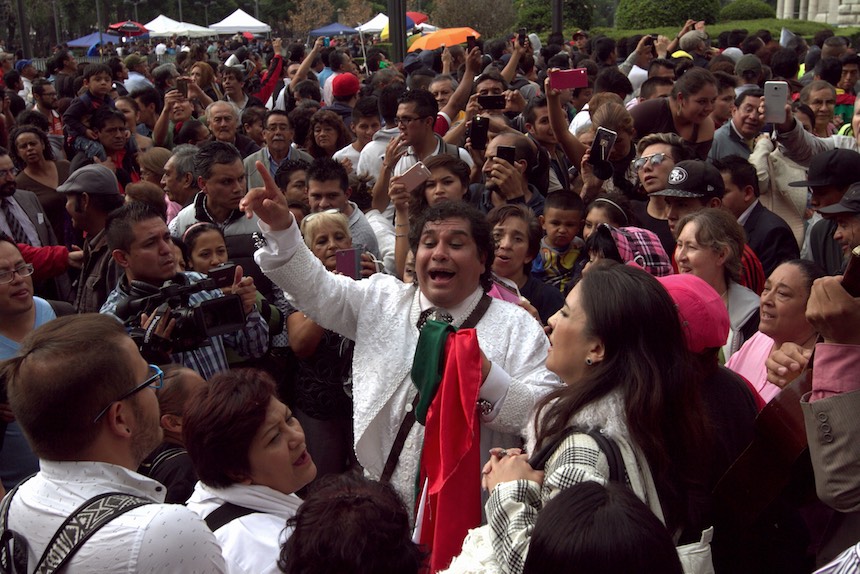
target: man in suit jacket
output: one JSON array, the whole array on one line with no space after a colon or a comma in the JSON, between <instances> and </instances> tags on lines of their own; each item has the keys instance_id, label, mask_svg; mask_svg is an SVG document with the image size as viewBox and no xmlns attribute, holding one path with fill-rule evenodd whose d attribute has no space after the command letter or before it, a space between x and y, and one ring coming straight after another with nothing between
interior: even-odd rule
<instances>
[{"instance_id":1,"label":"man in suit jacket","mask_svg":"<svg viewBox=\"0 0 860 574\"><path fill-rule=\"evenodd\" d=\"M29 244L36 247L58 245L57 239L40 203L33 192L16 189L16 179L17 171L7 150L0 146L0 230L19 243ZM52 280L41 282L36 285L36 294L48 299L70 300L71 286L68 277L64 274Z\"/></svg>"},{"instance_id":2,"label":"man in suit jacket","mask_svg":"<svg viewBox=\"0 0 860 574\"><path fill-rule=\"evenodd\" d=\"M815 282L807 306L807 317L825 341L816 345L812 392L804 396L801 402L818 497L826 504L839 512L835 528L829 528L829 535L819 553L819 562L827 561L860 538L860 419L856 416L860 409L860 330L857 326L860 319L860 298L854 298L845 291L838 277L825 277ZM801 363L805 363L806 356L794 356Z\"/></svg>"},{"instance_id":3,"label":"man in suit jacket","mask_svg":"<svg viewBox=\"0 0 860 574\"><path fill-rule=\"evenodd\" d=\"M267 113L264 123L263 137L266 143L266 147L246 157L243 162L245 168L247 189L264 186L264 182L256 168L256 162L260 160L268 169L273 178L278 168L285 160L303 160L310 164L314 159L307 153L292 147L294 131L286 112L279 110L272 110Z\"/></svg>"},{"instance_id":4,"label":"man in suit jacket","mask_svg":"<svg viewBox=\"0 0 860 574\"><path fill-rule=\"evenodd\" d=\"M759 201L759 187L755 167L745 159L739 156L728 156L714 163L723 177L725 188L722 205L734 215L745 229L748 244L758 257L762 264L765 276L769 276L781 262L799 258L799 250L792 231L784 220L764 207Z\"/></svg>"}]
</instances>

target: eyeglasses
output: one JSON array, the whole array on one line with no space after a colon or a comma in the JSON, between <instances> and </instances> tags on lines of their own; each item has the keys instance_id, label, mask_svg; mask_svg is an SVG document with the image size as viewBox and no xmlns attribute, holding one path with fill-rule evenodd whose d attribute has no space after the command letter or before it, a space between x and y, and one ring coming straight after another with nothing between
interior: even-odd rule
<instances>
[{"instance_id":1,"label":"eyeglasses","mask_svg":"<svg viewBox=\"0 0 860 574\"><path fill-rule=\"evenodd\" d=\"M415 117L395 117L394 120L395 125L399 127L400 126L407 125L417 120L423 119L430 116L419 116Z\"/></svg>"},{"instance_id":2,"label":"eyeglasses","mask_svg":"<svg viewBox=\"0 0 860 574\"><path fill-rule=\"evenodd\" d=\"M304 229L305 225L321 214L338 214L342 213L339 209L335 208L331 208L322 211L310 214L304 217L301 224L302 229Z\"/></svg>"},{"instance_id":3,"label":"eyeglasses","mask_svg":"<svg viewBox=\"0 0 860 574\"><path fill-rule=\"evenodd\" d=\"M4 179L11 175L12 177L16 177L19 173L19 169L15 167L7 169L1 170L0 171L0 179Z\"/></svg>"},{"instance_id":4,"label":"eyeglasses","mask_svg":"<svg viewBox=\"0 0 860 574\"><path fill-rule=\"evenodd\" d=\"M16 274L21 278L31 276L34 272L34 266L31 264L22 264L11 270L6 270L0 271L0 285L10 284L13 280L13 275Z\"/></svg>"},{"instance_id":5,"label":"eyeglasses","mask_svg":"<svg viewBox=\"0 0 860 574\"><path fill-rule=\"evenodd\" d=\"M666 158L667 154L663 153L658 153L648 156L642 156L633 160L633 168L637 171L644 168L649 161L653 167L661 164Z\"/></svg>"},{"instance_id":6,"label":"eyeglasses","mask_svg":"<svg viewBox=\"0 0 860 574\"><path fill-rule=\"evenodd\" d=\"M114 403L122 401L132 396L145 388L150 387L157 390L163 386L163 372L157 365L149 364L148 367L150 372L154 373L143 382L110 403L97 414L93 420L93 423L97 423L100 418L105 414Z\"/></svg>"}]
</instances>

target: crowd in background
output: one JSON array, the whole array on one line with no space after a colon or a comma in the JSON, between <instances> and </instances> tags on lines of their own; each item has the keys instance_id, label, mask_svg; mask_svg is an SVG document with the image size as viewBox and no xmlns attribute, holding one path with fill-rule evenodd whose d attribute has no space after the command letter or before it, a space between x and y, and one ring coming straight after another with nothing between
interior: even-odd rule
<instances>
[{"instance_id":1,"label":"crowd in background","mask_svg":"<svg viewBox=\"0 0 860 574\"><path fill-rule=\"evenodd\" d=\"M860 242L860 56L848 40L829 31L779 44L768 31L733 30L711 38L704 23L690 20L672 37L646 35L616 40L579 30L569 39L527 33L414 52L398 63L372 41L319 39L311 46L274 39L107 44L96 63L82 63L60 45L40 69L1 45L0 151L0 356L8 397L0 405L5 428L0 464L10 528L29 540L31 568L64 518L93 495L114 490L149 500L101 529L71 561L93 571L127 563L145 571L314 572L552 572L569 568L603 572L741 572L856 572L860 566L855 363L858 304L849 265ZM186 534L159 527L178 547L123 557L109 536L138 537L140 549L157 547L144 524L172 522Z\"/></svg>"}]
</instances>

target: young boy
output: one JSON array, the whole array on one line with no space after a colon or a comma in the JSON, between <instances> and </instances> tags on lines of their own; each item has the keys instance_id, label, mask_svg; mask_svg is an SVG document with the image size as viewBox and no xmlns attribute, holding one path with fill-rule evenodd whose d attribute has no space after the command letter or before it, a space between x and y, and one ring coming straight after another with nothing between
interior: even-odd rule
<instances>
[{"instance_id":1,"label":"young boy","mask_svg":"<svg viewBox=\"0 0 860 574\"><path fill-rule=\"evenodd\" d=\"M245 135L250 138L259 146L265 146L265 141L263 137L264 126L266 119L266 109L259 106L249 106L244 109L241 114L241 118L242 130Z\"/></svg>"},{"instance_id":2,"label":"young boy","mask_svg":"<svg viewBox=\"0 0 860 574\"><path fill-rule=\"evenodd\" d=\"M545 201L544 214L538 218L546 236L541 241L540 250L532 265L532 276L559 289L563 293L567 293L572 283L576 263L584 243L579 236L582 224L584 205L580 196L566 191L549 193Z\"/></svg>"},{"instance_id":3,"label":"young boy","mask_svg":"<svg viewBox=\"0 0 860 574\"><path fill-rule=\"evenodd\" d=\"M302 159L284 161L278 168L274 176L274 180L284 194L289 203L301 203L307 205L309 204L306 174L310 164Z\"/></svg>"},{"instance_id":4,"label":"young boy","mask_svg":"<svg viewBox=\"0 0 860 574\"><path fill-rule=\"evenodd\" d=\"M115 108L113 100L108 96L112 89L112 78L110 66L104 64L89 64L84 71L84 85L87 89L82 95L75 98L63 115L63 121L66 131L67 145L71 147L76 151L84 151L89 160L96 156L102 161L106 160L105 150L98 140L97 134L90 126L90 120L94 112L103 107Z\"/></svg>"},{"instance_id":5,"label":"young boy","mask_svg":"<svg viewBox=\"0 0 860 574\"><path fill-rule=\"evenodd\" d=\"M355 136L355 141L333 154L333 159L342 163L345 158L350 161L349 173L355 174L361 150L372 140L373 136L381 127L381 123L378 108L377 97L370 96L358 100L353 108L351 130Z\"/></svg>"}]
</instances>

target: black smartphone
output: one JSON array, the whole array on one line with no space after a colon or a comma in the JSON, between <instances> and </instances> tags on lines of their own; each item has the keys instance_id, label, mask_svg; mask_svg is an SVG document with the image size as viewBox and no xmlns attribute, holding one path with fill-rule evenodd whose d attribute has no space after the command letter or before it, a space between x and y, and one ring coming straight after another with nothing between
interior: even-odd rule
<instances>
[{"instance_id":1,"label":"black smartphone","mask_svg":"<svg viewBox=\"0 0 860 574\"><path fill-rule=\"evenodd\" d=\"M527 29L523 27L519 29L518 34L518 42L520 46L525 46L525 45L527 38Z\"/></svg>"},{"instance_id":2,"label":"black smartphone","mask_svg":"<svg viewBox=\"0 0 860 574\"><path fill-rule=\"evenodd\" d=\"M178 78L176 82L177 89L182 97L186 99L188 98L188 79L182 78Z\"/></svg>"},{"instance_id":3,"label":"black smartphone","mask_svg":"<svg viewBox=\"0 0 860 574\"><path fill-rule=\"evenodd\" d=\"M228 262L218 266L210 268L208 274L209 278L214 280L218 288L223 288L232 286L235 278L235 264Z\"/></svg>"},{"instance_id":4,"label":"black smartphone","mask_svg":"<svg viewBox=\"0 0 860 574\"><path fill-rule=\"evenodd\" d=\"M471 144L474 149L485 150L488 142L489 120L487 117L479 115L472 120L468 130L468 135Z\"/></svg>"},{"instance_id":5,"label":"black smartphone","mask_svg":"<svg viewBox=\"0 0 860 574\"><path fill-rule=\"evenodd\" d=\"M594 165L601 161L608 161L609 156L617 138L617 133L601 126L596 133L591 148L588 162Z\"/></svg>"},{"instance_id":6,"label":"black smartphone","mask_svg":"<svg viewBox=\"0 0 860 574\"><path fill-rule=\"evenodd\" d=\"M466 38L468 51L471 52L472 49L477 46L477 41L475 36L467 36Z\"/></svg>"},{"instance_id":7,"label":"black smartphone","mask_svg":"<svg viewBox=\"0 0 860 574\"><path fill-rule=\"evenodd\" d=\"M480 107L486 110L502 110L506 108L506 103L504 95L485 95L483 96L478 96L477 102Z\"/></svg>"},{"instance_id":8,"label":"black smartphone","mask_svg":"<svg viewBox=\"0 0 860 574\"><path fill-rule=\"evenodd\" d=\"M513 165L516 160L516 148L512 146L498 146L496 152L496 158L503 159L509 163Z\"/></svg>"}]
</instances>

